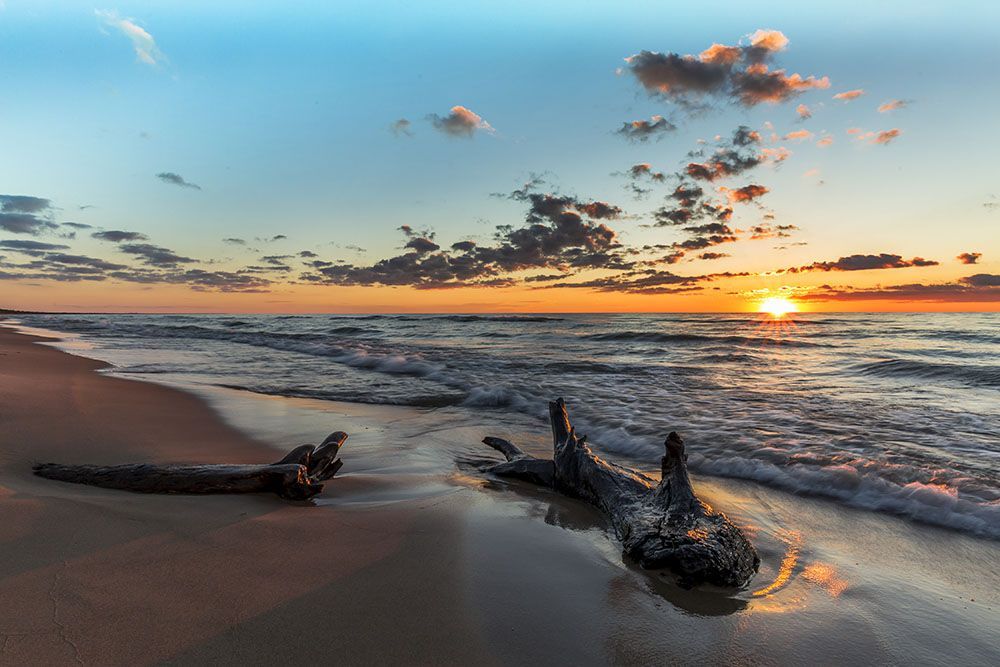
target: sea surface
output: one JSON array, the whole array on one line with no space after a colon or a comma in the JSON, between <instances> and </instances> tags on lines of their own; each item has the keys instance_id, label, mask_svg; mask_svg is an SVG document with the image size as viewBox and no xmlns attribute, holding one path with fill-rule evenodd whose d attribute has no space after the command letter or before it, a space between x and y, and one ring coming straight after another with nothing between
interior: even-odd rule
<instances>
[{"instance_id":1,"label":"sea surface","mask_svg":"<svg viewBox=\"0 0 1000 667\"><path fill-rule=\"evenodd\" d=\"M796 314L781 320L751 314L575 315L293 315L27 315L16 318L23 325L71 334L92 345L93 355L114 363L113 373L235 388L265 394L465 412L478 423L516 423L530 429L546 429L548 399L565 397L575 424L599 452L621 463L655 468L666 432L678 430L687 442L690 466L697 474L737 478L1000 540L1000 314Z\"/></svg>"}]
</instances>

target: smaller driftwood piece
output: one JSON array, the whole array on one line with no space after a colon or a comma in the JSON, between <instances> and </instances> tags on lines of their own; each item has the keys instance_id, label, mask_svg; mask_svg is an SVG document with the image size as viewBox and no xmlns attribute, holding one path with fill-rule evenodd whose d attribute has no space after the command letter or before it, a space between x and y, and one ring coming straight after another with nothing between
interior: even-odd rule
<instances>
[{"instance_id":1,"label":"smaller driftwood piece","mask_svg":"<svg viewBox=\"0 0 1000 667\"><path fill-rule=\"evenodd\" d=\"M690 587L704 583L730 588L744 587L756 572L760 562L757 552L739 528L696 497L689 479L683 441L672 431L665 441L665 454L661 460L662 478L659 482L642 474L602 460L593 453L583 436L578 437L570 423L564 400L549 403L554 446L553 460L532 458L510 441L487 436L483 442L504 455L507 461L490 467L488 471L499 476L525 480L586 501L607 514L626 555L645 569L666 569L677 575L679 585Z\"/></svg>"},{"instance_id":2,"label":"smaller driftwood piece","mask_svg":"<svg viewBox=\"0 0 1000 667\"><path fill-rule=\"evenodd\" d=\"M322 492L323 482L332 478L343 464L337 456L348 435L340 431L330 434L319 446L303 445L294 449L279 461L271 464L220 464L178 465L174 464L72 465L49 463L36 464L33 469L36 475L55 480L144 493L203 494L273 492L284 498L296 500L306 499Z\"/></svg>"}]
</instances>

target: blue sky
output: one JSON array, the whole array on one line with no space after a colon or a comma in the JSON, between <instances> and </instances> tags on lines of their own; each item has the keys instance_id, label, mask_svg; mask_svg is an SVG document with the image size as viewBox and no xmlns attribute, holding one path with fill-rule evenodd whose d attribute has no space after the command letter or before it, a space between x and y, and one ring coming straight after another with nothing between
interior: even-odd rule
<instances>
[{"instance_id":1,"label":"blue sky","mask_svg":"<svg viewBox=\"0 0 1000 667\"><path fill-rule=\"evenodd\" d=\"M797 225L799 246L773 251L773 244L734 244L712 270L763 271L855 254L887 252L948 260L964 249L983 252L987 269L1000 248L996 209L985 206L1000 190L994 156L1000 148L997 27L1000 13L997 3L710 3L687 7L674 3L376 3L157 2L105 4L7 0L0 12L0 77L6 93L0 107L0 192L51 198L57 220L138 231L184 255L240 263L239 251L220 239L289 236L274 247L285 253L306 250L363 264L398 253L405 240L396 228L433 229L438 240L489 239L496 224L521 225L525 211L519 203L490 195L511 192L535 173L555 192L616 203L628 213L614 228L627 244L674 243L676 230L643 227L649 212L662 204L662 192L635 201L621 173L637 162L671 174L681 168L699 140L729 134L738 124L776 135L792 156L753 175L770 190L765 204L778 222ZM773 67L830 78L830 88L805 91L793 101L745 108L728 102L694 115L644 90L629 72L615 73L626 57L644 50L696 55L714 43L735 44L759 28L779 30L790 40ZM467 138L447 136L426 119L429 114L445 115L456 104L476 112L496 130ZM664 114L679 127L658 141L631 144L614 133L622 122ZM111 14L143 28L156 41L155 63L143 62L122 30L108 23ZM852 139L847 128L870 132L899 128L901 136L887 146ZM154 177L161 172L176 173L202 189L173 186ZM101 243L82 236L74 251L108 254ZM760 222L759 210L739 209L733 221L744 226ZM388 127L399 118L410 119L412 136L395 136ZM834 94L857 88L866 94L848 103L831 99ZM890 113L878 113L878 105L898 98L908 105ZM810 142L780 139L799 128L813 132ZM794 110L800 102L812 107L813 117L801 122ZM951 266L939 279L957 278L963 269ZM827 148L814 144L825 133L834 138ZM361 255L337 246L358 245L368 250Z\"/></svg>"}]
</instances>

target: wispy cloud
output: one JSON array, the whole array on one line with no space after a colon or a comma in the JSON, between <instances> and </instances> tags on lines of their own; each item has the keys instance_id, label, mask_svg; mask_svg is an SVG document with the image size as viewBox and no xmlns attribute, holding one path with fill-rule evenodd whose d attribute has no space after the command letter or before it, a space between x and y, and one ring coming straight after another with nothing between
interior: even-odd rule
<instances>
[{"instance_id":1,"label":"wispy cloud","mask_svg":"<svg viewBox=\"0 0 1000 667\"><path fill-rule=\"evenodd\" d=\"M152 35L130 18L123 18L114 10L94 10L97 17L106 25L119 31L129 39L137 57L140 61L148 65L154 66L166 61L164 54L160 51Z\"/></svg>"},{"instance_id":2,"label":"wispy cloud","mask_svg":"<svg viewBox=\"0 0 1000 667\"><path fill-rule=\"evenodd\" d=\"M855 89L835 94L832 98L836 100L847 101L851 101L856 99L864 95L865 91L862 89Z\"/></svg>"},{"instance_id":3,"label":"wispy cloud","mask_svg":"<svg viewBox=\"0 0 1000 667\"><path fill-rule=\"evenodd\" d=\"M157 178L166 183L183 187L200 190L202 189L199 185L186 181L181 175L171 172L163 172L156 174Z\"/></svg>"}]
</instances>

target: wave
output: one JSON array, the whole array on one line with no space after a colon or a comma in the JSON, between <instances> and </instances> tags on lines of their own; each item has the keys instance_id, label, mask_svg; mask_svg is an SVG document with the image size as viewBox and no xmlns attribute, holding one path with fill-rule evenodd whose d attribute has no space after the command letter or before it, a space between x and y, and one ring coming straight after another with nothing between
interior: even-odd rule
<instances>
[{"instance_id":1,"label":"wave","mask_svg":"<svg viewBox=\"0 0 1000 667\"><path fill-rule=\"evenodd\" d=\"M992 366L952 364L896 359L888 359L854 366L853 370L864 375L893 378L908 378L918 380L947 380L960 382L969 385L1000 388L1000 366Z\"/></svg>"},{"instance_id":2,"label":"wave","mask_svg":"<svg viewBox=\"0 0 1000 667\"><path fill-rule=\"evenodd\" d=\"M847 505L902 516L911 520L968 532L993 539L1000 539L1000 501L978 501L961 497L958 489L947 484L912 480L893 480L864 468L844 463L837 465L811 465L796 463L784 465L771 461L733 456L714 457L692 453L689 458L692 469L700 473L755 481L792 492L835 499Z\"/></svg>"},{"instance_id":3,"label":"wave","mask_svg":"<svg viewBox=\"0 0 1000 667\"><path fill-rule=\"evenodd\" d=\"M650 331L618 331L583 335L579 337L586 340L601 341L640 342L659 343L705 343L743 345L772 345L802 347L819 347L824 345L807 341L765 336L718 335L686 333L670 333Z\"/></svg>"}]
</instances>

